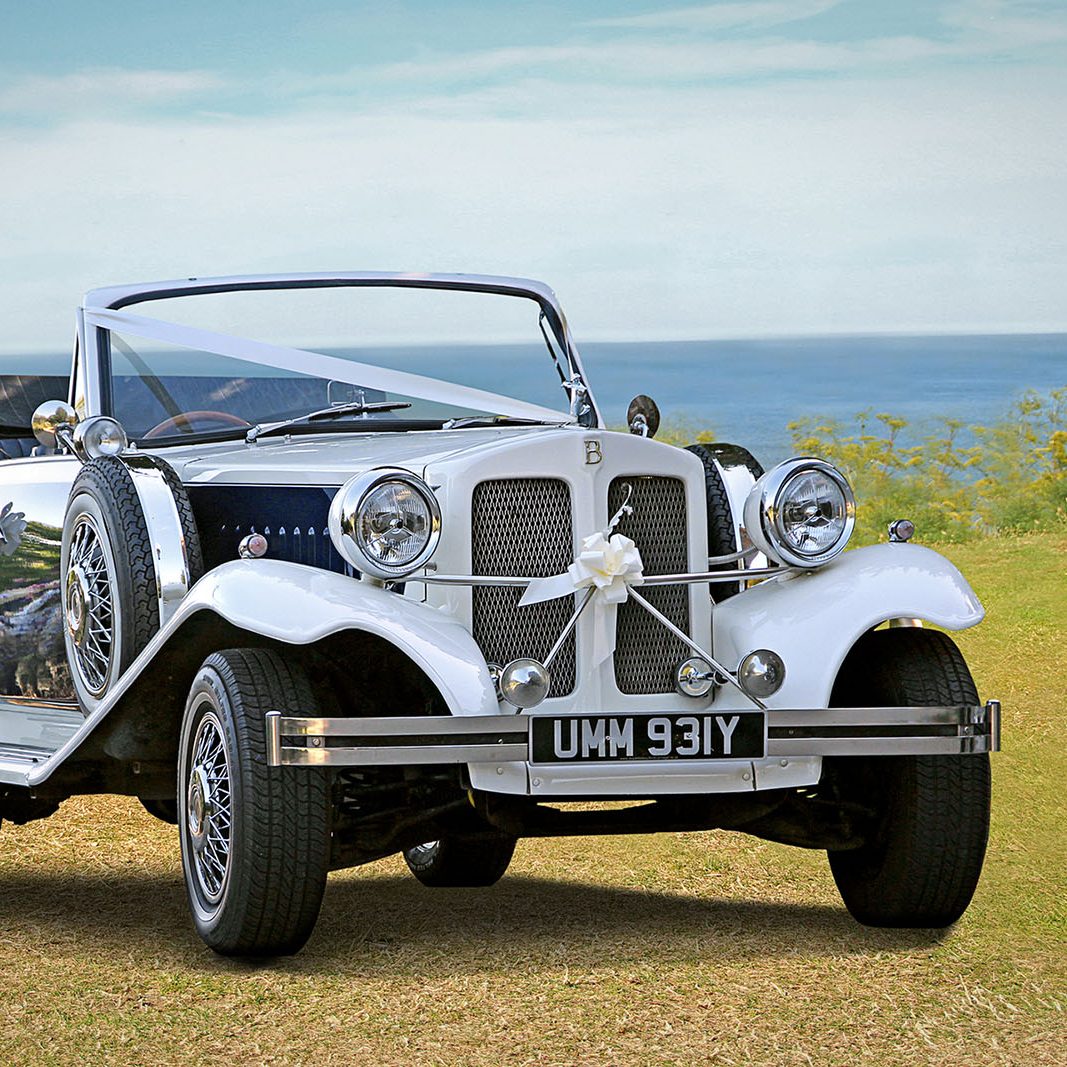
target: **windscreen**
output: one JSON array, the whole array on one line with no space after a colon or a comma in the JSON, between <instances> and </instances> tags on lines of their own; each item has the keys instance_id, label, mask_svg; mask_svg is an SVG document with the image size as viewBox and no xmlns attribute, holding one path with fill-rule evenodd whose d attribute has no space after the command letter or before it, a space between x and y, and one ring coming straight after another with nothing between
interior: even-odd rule
<instances>
[{"instance_id":1,"label":"windscreen","mask_svg":"<svg viewBox=\"0 0 1067 1067\"><path fill-rule=\"evenodd\" d=\"M174 340L149 329L139 334L136 325L109 331L113 411L132 438L140 439L213 432L288 419L335 408L365 405L367 410L344 416L386 430L390 425L521 414L566 420L569 400L560 380L567 369L557 341L541 317L541 304L531 298L464 290L349 286L329 288L285 289L186 296L131 305L125 312L236 339L246 339L269 347L213 342L207 335L189 334Z\"/></svg>"}]
</instances>

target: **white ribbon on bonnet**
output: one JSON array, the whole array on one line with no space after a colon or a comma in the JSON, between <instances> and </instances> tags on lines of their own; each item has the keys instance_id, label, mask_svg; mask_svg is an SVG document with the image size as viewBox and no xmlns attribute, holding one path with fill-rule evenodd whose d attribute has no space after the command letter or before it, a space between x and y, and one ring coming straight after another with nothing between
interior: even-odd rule
<instances>
[{"instance_id":1,"label":"white ribbon on bonnet","mask_svg":"<svg viewBox=\"0 0 1067 1067\"><path fill-rule=\"evenodd\" d=\"M609 534L618 517L608 527L609 536L599 531L585 538L577 558L563 574L532 580L518 603L520 607L566 596L587 588L593 588L591 607L594 613L592 658L591 667L595 668L614 654L616 643L617 606L628 600L630 587L644 584L642 559L634 541L619 533Z\"/></svg>"}]
</instances>

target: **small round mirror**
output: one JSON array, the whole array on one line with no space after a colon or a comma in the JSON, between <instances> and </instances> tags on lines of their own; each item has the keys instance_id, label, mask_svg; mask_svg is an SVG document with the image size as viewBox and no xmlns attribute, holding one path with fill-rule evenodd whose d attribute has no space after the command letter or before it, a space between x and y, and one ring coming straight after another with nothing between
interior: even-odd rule
<instances>
[{"instance_id":1,"label":"small round mirror","mask_svg":"<svg viewBox=\"0 0 1067 1067\"><path fill-rule=\"evenodd\" d=\"M627 413L627 423L630 433L649 438L654 437L660 426L660 413L657 405L652 398L641 393L631 401Z\"/></svg>"},{"instance_id":2,"label":"small round mirror","mask_svg":"<svg viewBox=\"0 0 1067 1067\"><path fill-rule=\"evenodd\" d=\"M57 435L57 431L64 429L70 432L79 420L76 411L64 401L46 401L38 406L33 414L31 423L34 436L41 445L53 449L57 447Z\"/></svg>"}]
</instances>

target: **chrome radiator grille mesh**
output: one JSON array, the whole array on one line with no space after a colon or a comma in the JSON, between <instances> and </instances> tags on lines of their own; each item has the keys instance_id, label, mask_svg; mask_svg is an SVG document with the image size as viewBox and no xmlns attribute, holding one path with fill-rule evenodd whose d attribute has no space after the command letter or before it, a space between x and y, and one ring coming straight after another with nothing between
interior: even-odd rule
<instances>
[{"instance_id":1,"label":"chrome radiator grille mesh","mask_svg":"<svg viewBox=\"0 0 1067 1067\"><path fill-rule=\"evenodd\" d=\"M640 550L646 575L687 572L688 564L685 484L682 480L668 477L633 476L616 478L609 487L608 514L614 514L626 500L629 485L634 489L630 501L635 513L623 517L616 528L618 532L634 540ZM674 688L673 669L691 654L687 647L632 600L618 608L615 665L616 683L620 692L628 694L652 694L673 692ZM641 595L686 633L690 635L689 586L679 585L641 588Z\"/></svg>"},{"instance_id":2,"label":"chrome radiator grille mesh","mask_svg":"<svg viewBox=\"0 0 1067 1067\"><path fill-rule=\"evenodd\" d=\"M568 484L557 479L525 478L483 481L475 488L472 506L472 569L474 574L546 577L564 572L574 557L571 498ZM574 598L569 597L518 608L523 588L473 587L473 635L488 661L503 665L518 657L545 658L574 610ZM551 697L572 693L575 685L576 646L573 632L551 666Z\"/></svg>"}]
</instances>

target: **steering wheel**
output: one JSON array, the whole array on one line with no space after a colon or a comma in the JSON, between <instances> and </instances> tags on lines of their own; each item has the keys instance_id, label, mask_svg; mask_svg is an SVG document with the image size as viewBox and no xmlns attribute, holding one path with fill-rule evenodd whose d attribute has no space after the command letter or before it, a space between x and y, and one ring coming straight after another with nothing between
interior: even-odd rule
<instances>
[{"instance_id":1,"label":"steering wheel","mask_svg":"<svg viewBox=\"0 0 1067 1067\"><path fill-rule=\"evenodd\" d=\"M212 410L197 410L195 411L181 412L160 422L144 434L145 439L163 436L173 430L185 430L189 432L193 431L192 422L205 420L221 423L226 425L246 428L252 425L244 419L227 412Z\"/></svg>"}]
</instances>

